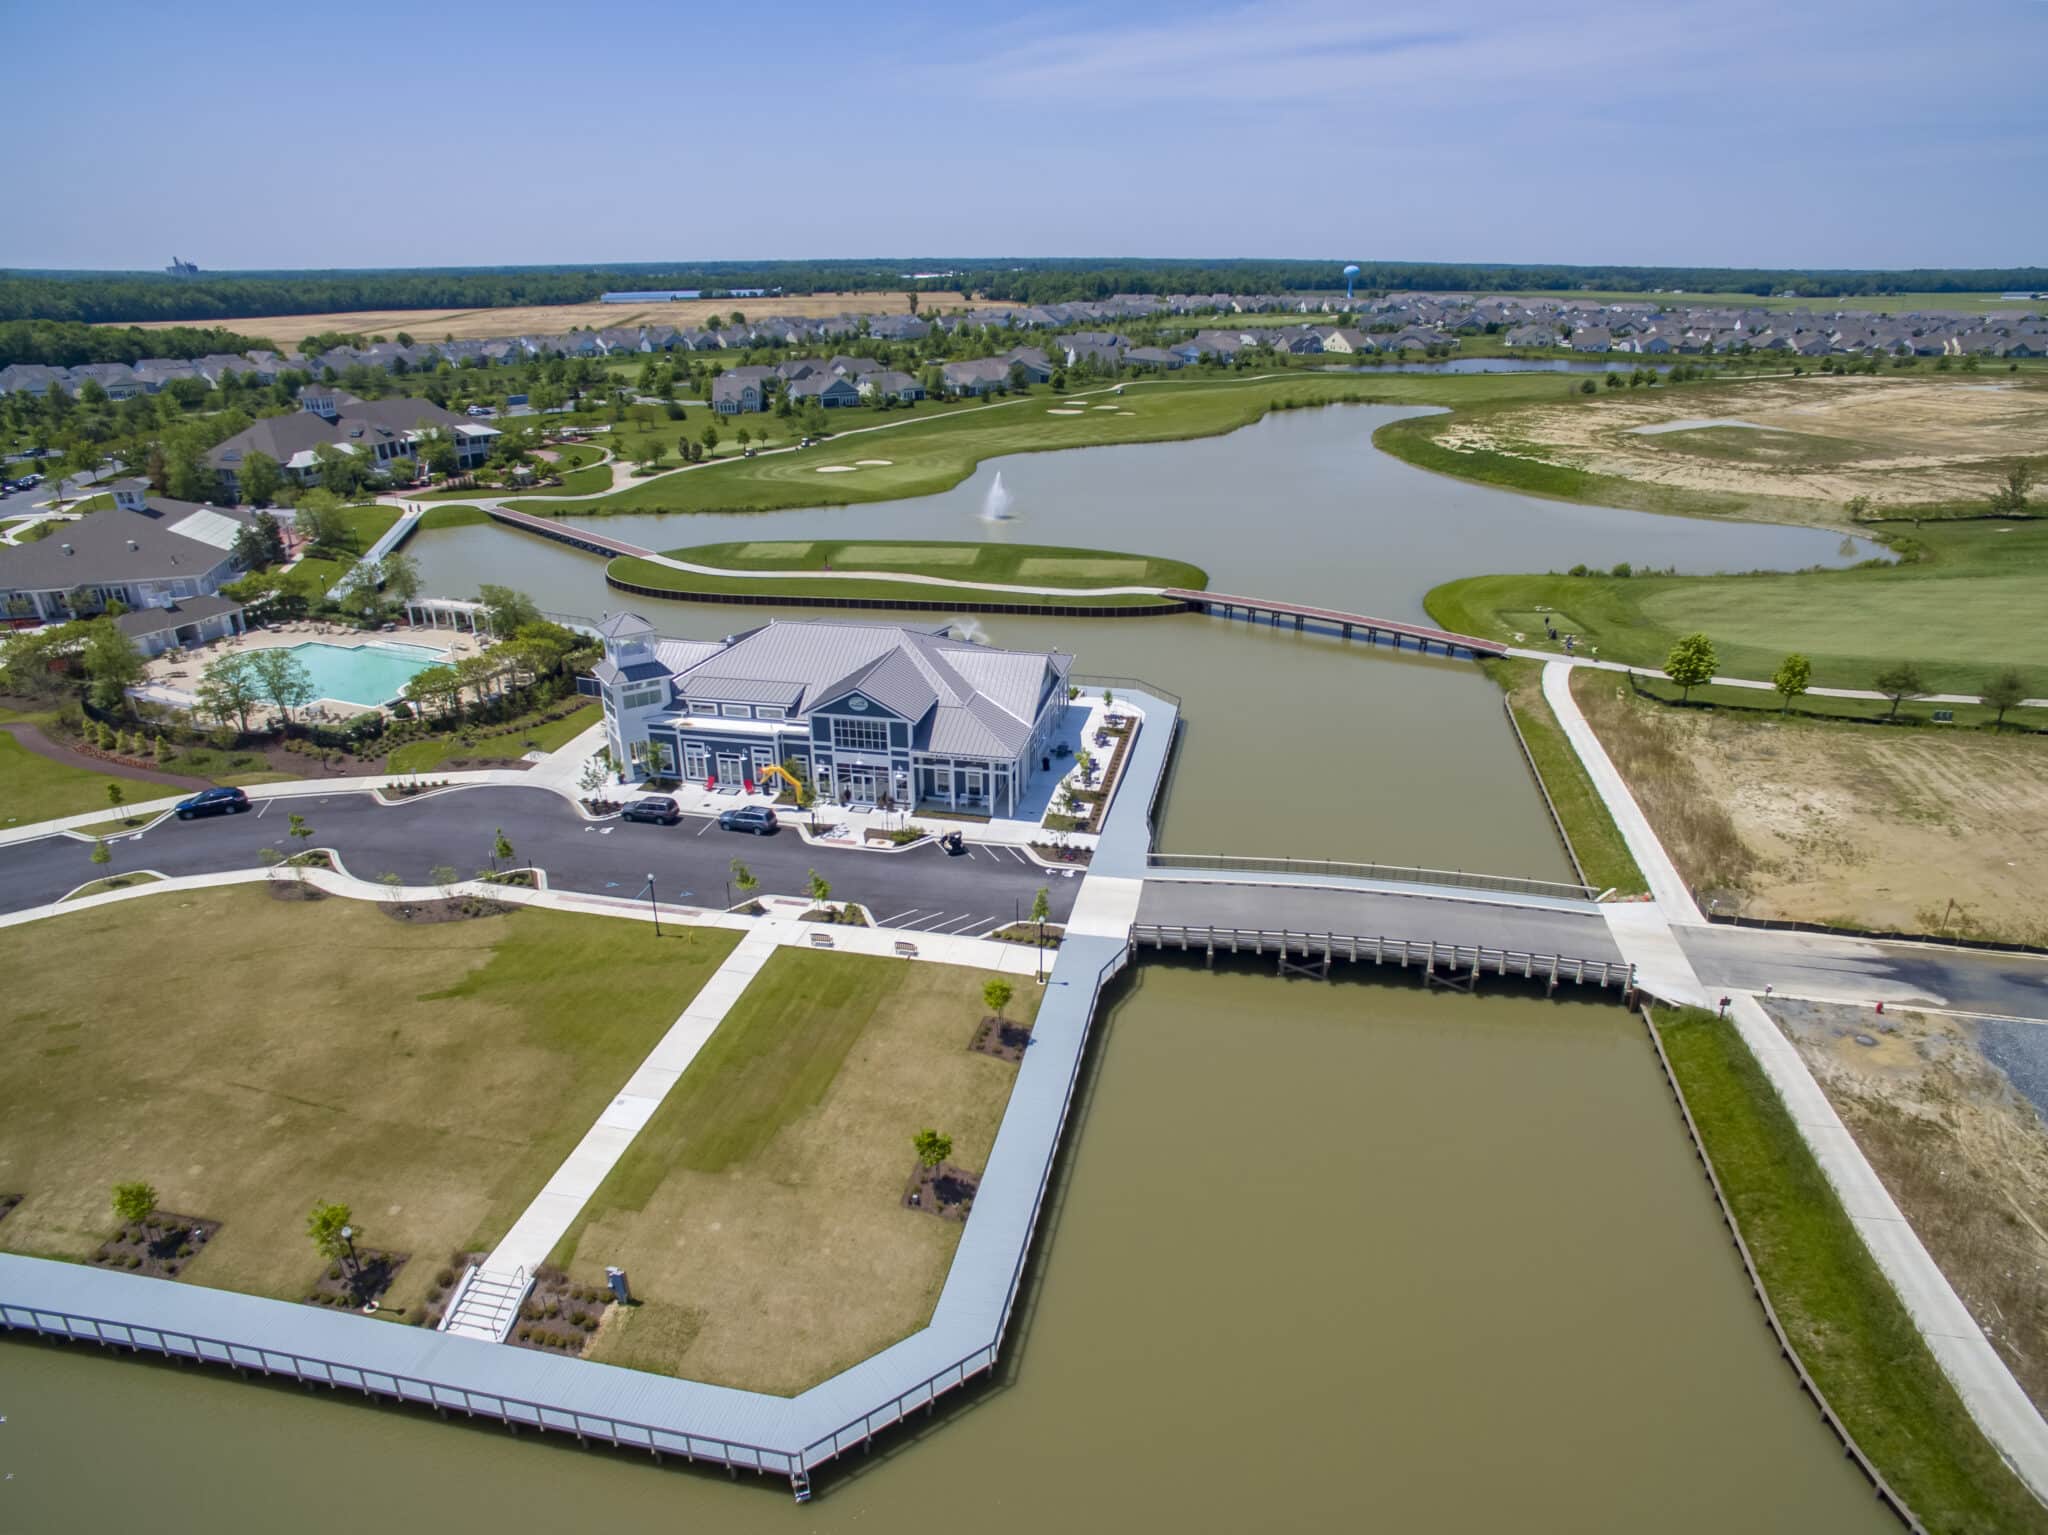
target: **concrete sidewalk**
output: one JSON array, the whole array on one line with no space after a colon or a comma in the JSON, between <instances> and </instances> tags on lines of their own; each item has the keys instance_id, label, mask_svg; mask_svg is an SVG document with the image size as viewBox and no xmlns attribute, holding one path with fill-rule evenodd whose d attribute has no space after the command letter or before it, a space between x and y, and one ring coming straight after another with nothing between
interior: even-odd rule
<instances>
[{"instance_id":1,"label":"concrete sidewalk","mask_svg":"<svg viewBox=\"0 0 2048 1535\"><path fill-rule=\"evenodd\" d=\"M1869 1251L1901 1299L1926 1343L1978 1426L2038 1498L2048 1501L2048 1426L1927 1251L1798 1053L1753 993L1730 989L1730 1018L1800 1130ZM1545 666L1544 692L1656 897L1652 903L1609 903L1601 908L1621 952L1636 966L1642 988L1671 1002L1714 1008L1719 1002L1700 981L1672 926L1706 926L1682 878L1580 710L1570 690L1571 664L1553 660Z\"/></svg>"}]
</instances>

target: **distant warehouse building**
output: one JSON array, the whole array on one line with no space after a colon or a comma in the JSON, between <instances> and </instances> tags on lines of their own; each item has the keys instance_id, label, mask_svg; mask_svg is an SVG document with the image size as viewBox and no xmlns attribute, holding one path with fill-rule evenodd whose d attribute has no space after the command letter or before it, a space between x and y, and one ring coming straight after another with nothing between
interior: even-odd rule
<instances>
[{"instance_id":1,"label":"distant warehouse building","mask_svg":"<svg viewBox=\"0 0 2048 1535\"><path fill-rule=\"evenodd\" d=\"M702 290L658 290L607 292L601 295L601 302L617 304L690 300L700 298Z\"/></svg>"}]
</instances>

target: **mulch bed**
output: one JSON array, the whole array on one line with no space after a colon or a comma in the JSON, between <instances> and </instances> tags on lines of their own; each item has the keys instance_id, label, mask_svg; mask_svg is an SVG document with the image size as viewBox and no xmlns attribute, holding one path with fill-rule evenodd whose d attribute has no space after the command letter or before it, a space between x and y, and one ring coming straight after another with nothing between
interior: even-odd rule
<instances>
[{"instance_id":1,"label":"mulch bed","mask_svg":"<svg viewBox=\"0 0 2048 1535\"><path fill-rule=\"evenodd\" d=\"M456 1251L436 1273L429 1291L422 1325L430 1329L438 1328L448 1305L454 1298L455 1290L462 1276L472 1264L480 1263L486 1254L482 1252Z\"/></svg>"},{"instance_id":2,"label":"mulch bed","mask_svg":"<svg viewBox=\"0 0 2048 1535\"><path fill-rule=\"evenodd\" d=\"M1031 1029L1028 1025L988 1016L983 1019L970 1046L972 1050L1018 1065L1031 1041Z\"/></svg>"},{"instance_id":3,"label":"mulch bed","mask_svg":"<svg viewBox=\"0 0 2048 1535\"><path fill-rule=\"evenodd\" d=\"M978 1177L950 1164L942 1164L936 1169L925 1167L920 1161L906 1186L903 1202L905 1207L946 1219L964 1222L970 1213L973 1198L978 1188Z\"/></svg>"},{"instance_id":4,"label":"mulch bed","mask_svg":"<svg viewBox=\"0 0 2048 1535\"><path fill-rule=\"evenodd\" d=\"M352 1266L347 1259L330 1262L305 1298L309 1304L359 1310L373 1303L386 1293L411 1255L359 1247L356 1251L358 1263ZM396 1314L404 1315L402 1307Z\"/></svg>"},{"instance_id":5,"label":"mulch bed","mask_svg":"<svg viewBox=\"0 0 2048 1535\"><path fill-rule=\"evenodd\" d=\"M159 1211L142 1223L125 1227L101 1246L91 1259L94 1264L153 1277L175 1278L182 1268L221 1229L218 1221Z\"/></svg>"},{"instance_id":6,"label":"mulch bed","mask_svg":"<svg viewBox=\"0 0 2048 1535\"><path fill-rule=\"evenodd\" d=\"M457 757L443 760L438 770L479 770L494 769L526 770L536 765L520 757Z\"/></svg>"},{"instance_id":7,"label":"mulch bed","mask_svg":"<svg viewBox=\"0 0 2048 1535\"><path fill-rule=\"evenodd\" d=\"M7 1214L21 1203L24 1196L17 1194L0 1194L0 1220L4 1220Z\"/></svg>"},{"instance_id":8,"label":"mulch bed","mask_svg":"<svg viewBox=\"0 0 2048 1535\"><path fill-rule=\"evenodd\" d=\"M813 923L862 927L869 925L863 913L849 909L813 908L803 913L799 920Z\"/></svg>"},{"instance_id":9,"label":"mulch bed","mask_svg":"<svg viewBox=\"0 0 2048 1535\"><path fill-rule=\"evenodd\" d=\"M383 914L395 921L419 924L450 922L496 915L515 910L510 904L473 897L452 898L394 904L389 902L379 903Z\"/></svg>"},{"instance_id":10,"label":"mulch bed","mask_svg":"<svg viewBox=\"0 0 2048 1535\"><path fill-rule=\"evenodd\" d=\"M584 1286L573 1284L563 1271L546 1267L536 1270L534 1284L508 1342L544 1351L581 1355L615 1299L607 1286Z\"/></svg>"}]
</instances>

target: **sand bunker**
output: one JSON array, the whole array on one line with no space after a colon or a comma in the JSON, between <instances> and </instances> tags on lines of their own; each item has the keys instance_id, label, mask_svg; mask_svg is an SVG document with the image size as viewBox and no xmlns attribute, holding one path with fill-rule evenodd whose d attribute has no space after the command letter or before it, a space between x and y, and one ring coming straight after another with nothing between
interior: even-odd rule
<instances>
[{"instance_id":1,"label":"sand bunker","mask_svg":"<svg viewBox=\"0 0 2048 1535\"><path fill-rule=\"evenodd\" d=\"M893 465L893 461L878 459L865 459L856 461L856 467L888 467Z\"/></svg>"},{"instance_id":2,"label":"sand bunker","mask_svg":"<svg viewBox=\"0 0 2048 1535\"><path fill-rule=\"evenodd\" d=\"M1750 421L1733 418L1686 418L1679 420L1633 427L1629 429L1631 435L1647 436L1710 428L1737 428L1760 431L1782 431L1787 429L1762 425Z\"/></svg>"},{"instance_id":3,"label":"sand bunker","mask_svg":"<svg viewBox=\"0 0 2048 1535\"><path fill-rule=\"evenodd\" d=\"M1112 404L1100 404L1093 407L1094 409L1099 410L1116 411L1122 407Z\"/></svg>"},{"instance_id":4,"label":"sand bunker","mask_svg":"<svg viewBox=\"0 0 2048 1535\"><path fill-rule=\"evenodd\" d=\"M841 465L819 466L813 471L820 473L833 473L856 472L857 465Z\"/></svg>"},{"instance_id":5,"label":"sand bunker","mask_svg":"<svg viewBox=\"0 0 2048 1535\"><path fill-rule=\"evenodd\" d=\"M1066 416L1076 416L1084 414L1083 410L1070 408L1059 408L1048 408L1047 414Z\"/></svg>"}]
</instances>

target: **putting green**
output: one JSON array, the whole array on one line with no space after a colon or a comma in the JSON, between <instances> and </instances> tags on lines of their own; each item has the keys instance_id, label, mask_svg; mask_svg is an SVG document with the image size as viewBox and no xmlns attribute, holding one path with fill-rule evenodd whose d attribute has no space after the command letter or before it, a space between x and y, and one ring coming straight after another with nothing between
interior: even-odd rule
<instances>
[{"instance_id":1,"label":"putting green","mask_svg":"<svg viewBox=\"0 0 2048 1535\"><path fill-rule=\"evenodd\" d=\"M795 542L754 542L743 544L737 552L739 558L750 560L796 560L807 556L813 547L812 541Z\"/></svg>"},{"instance_id":2,"label":"putting green","mask_svg":"<svg viewBox=\"0 0 2048 1535\"><path fill-rule=\"evenodd\" d=\"M874 566L907 565L939 565L948 566L971 565L981 556L981 546L967 545L950 547L927 544L888 545L884 544L849 544L838 552L842 568L856 569Z\"/></svg>"}]
</instances>

